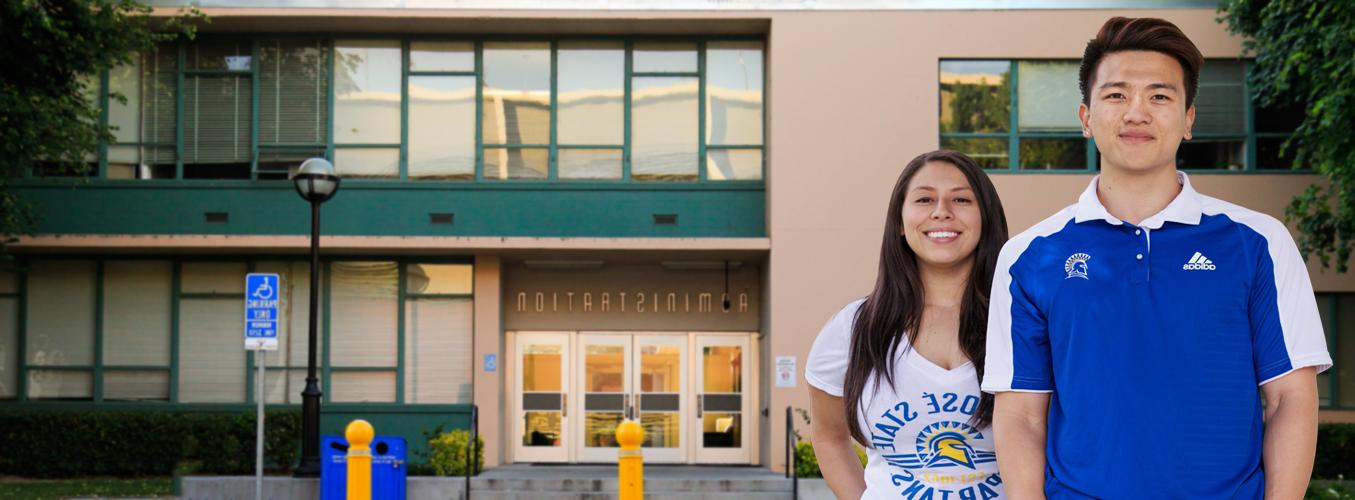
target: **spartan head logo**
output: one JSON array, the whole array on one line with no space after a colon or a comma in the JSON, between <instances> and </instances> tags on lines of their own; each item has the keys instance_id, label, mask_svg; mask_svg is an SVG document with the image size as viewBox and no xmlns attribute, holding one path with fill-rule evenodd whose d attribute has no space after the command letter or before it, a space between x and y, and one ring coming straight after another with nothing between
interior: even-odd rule
<instances>
[{"instance_id":1,"label":"spartan head logo","mask_svg":"<svg viewBox=\"0 0 1355 500\"><path fill-rule=\"evenodd\" d=\"M1088 274L1088 262L1092 256L1085 253L1075 253L1068 258L1065 263L1065 271L1067 275L1065 279L1070 279L1075 277L1085 279L1089 279Z\"/></svg>"},{"instance_id":2,"label":"spartan head logo","mask_svg":"<svg viewBox=\"0 0 1355 500\"><path fill-rule=\"evenodd\" d=\"M908 470L929 469L964 468L975 470L979 464L995 462L995 452L975 449L973 443L984 438L978 431L965 423L953 421L941 421L927 426L918 433L915 444L917 453L902 453L885 455L886 460L892 465Z\"/></svg>"}]
</instances>

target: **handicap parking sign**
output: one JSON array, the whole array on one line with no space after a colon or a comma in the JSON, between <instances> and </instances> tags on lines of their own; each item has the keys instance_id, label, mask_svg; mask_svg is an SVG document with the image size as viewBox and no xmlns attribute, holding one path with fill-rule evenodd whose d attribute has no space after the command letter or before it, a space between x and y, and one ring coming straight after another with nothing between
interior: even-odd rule
<instances>
[{"instance_id":1,"label":"handicap parking sign","mask_svg":"<svg viewBox=\"0 0 1355 500\"><path fill-rule=\"evenodd\" d=\"M245 350L278 350L277 332L278 312L278 301L280 281L278 274L264 273L250 273L246 277L245 318Z\"/></svg>"}]
</instances>

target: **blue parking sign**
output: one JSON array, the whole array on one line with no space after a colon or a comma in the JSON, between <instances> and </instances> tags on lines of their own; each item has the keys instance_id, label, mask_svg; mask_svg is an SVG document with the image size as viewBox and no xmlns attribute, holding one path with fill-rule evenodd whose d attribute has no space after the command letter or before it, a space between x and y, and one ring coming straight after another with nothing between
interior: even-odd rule
<instances>
[{"instance_id":1,"label":"blue parking sign","mask_svg":"<svg viewBox=\"0 0 1355 500\"><path fill-rule=\"evenodd\" d=\"M246 277L245 318L245 349L250 350L278 350L277 332L280 280L278 274L266 273L250 273Z\"/></svg>"}]
</instances>

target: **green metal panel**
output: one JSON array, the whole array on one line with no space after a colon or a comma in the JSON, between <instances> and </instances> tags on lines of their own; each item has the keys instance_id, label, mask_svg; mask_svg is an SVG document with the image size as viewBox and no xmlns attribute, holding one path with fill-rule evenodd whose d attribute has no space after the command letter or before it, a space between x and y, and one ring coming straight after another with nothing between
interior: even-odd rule
<instances>
[{"instance_id":1,"label":"green metal panel","mask_svg":"<svg viewBox=\"0 0 1355 500\"><path fill-rule=\"evenodd\" d=\"M559 177L558 154L557 146L558 110L558 42L550 41L550 69L549 134L548 169L547 180L556 181Z\"/></svg>"},{"instance_id":2,"label":"green metal panel","mask_svg":"<svg viewBox=\"0 0 1355 500\"><path fill-rule=\"evenodd\" d=\"M251 117L250 146L251 151L250 180L258 179L258 173L260 112L260 55L259 39L251 39ZM279 45L278 56L281 57L281 49Z\"/></svg>"},{"instance_id":3,"label":"green metal panel","mask_svg":"<svg viewBox=\"0 0 1355 500\"><path fill-rule=\"evenodd\" d=\"M1019 157L1019 138L1017 137L1019 125L1018 109L1018 92L1017 87L1018 67L1017 60L1010 61L1009 72L1009 121L1008 140L1009 166L1012 171L1021 171Z\"/></svg>"},{"instance_id":4,"label":"green metal panel","mask_svg":"<svg viewBox=\"0 0 1355 500\"><path fill-rule=\"evenodd\" d=\"M483 42L478 41L474 43L475 85L475 145L475 181L479 182L484 180L484 153L483 130L483 89L484 85L483 70Z\"/></svg>"},{"instance_id":5,"label":"green metal panel","mask_svg":"<svg viewBox=\"0 0 1355 500\"><path fill-rule=\"evenodd\" d=\"M184 179L184 162L183 153L185 149L185 137L184 132L186 107L184 97L185 81L186 49L185 43L181 41L176 43L177 57L175 99L176 104L175 113L175 148L176 170L175 179Z\"/></svg>"},{"instance_id":6,"label":"green metal panel","mask_svg":"<svg viewBox=\"0 0 1355 500\"><path fill-rule=\"evenodd\" d=\"M406 340L406 284L407 278L406 274L407 266L404 262L397 262L397 309L397 354L396 395L396 403L405 403L405 367L407 362L405 358Z\"/></svg>"},{"instance_id":7,"label":"green metal panel","mask_svg":"<svg viewBox=\"0 0 1355 500\"><path fill-rule=\"evenodd\" d=\"M698 182L705 183L708 179L707 171L706 134L706 94L707 90L706 67L706 43L703 41L698 43L697 55L698 85Z\"/></svg>"},{"instance_id":8,"label":"green metal panel","mask_svg":"<svg viewBox=\"0 0 1355 500\"><path fill-rule=\"evenodd\" d=\"M328 235L404 236L647 237L765 237L765 190L761 182L721 182L698 186L694 183L663 183L628 185L618 182L431 183L425 186L410 186L395 182L345 183L335 198L323 206L322 231ZM35 181L11 184L9 190L36 204L43 216L35 230L35 234L172 234L309 235L309 210L287 181L154 182L150 181L109 181L73 188L78 181ZM679 214L678 225L655 226L652 219L654 212ZM455 212L455 224L430 224L428 213ZM204 212L228 212L228 223L206 223Z\"/></svg>"},{"instance_id":9,"label":"green metal panel","mask_svg":"<svg viewBox=\"0 0 1355 500\"><path fill-rule=\"evenodd\" d=\"M631 178L632 162L632 107L631 103L632 99L633 42L627 41L624 45L624 58L623 121L623 162L622 181L629 182Z\"/></svg>"},{"instance_id":10,"label":"green metal panel","mask_svg":"<svg viewBox=\"0 0 1355 500\"><path fill-rule=\"evenodd\" d=\"M400 120L400 139L398 165L399 179L403 181L408 180L408 152L409 110L410 101L409 92L409 76L410 40L402 40L401 45L401 85ZM332 115L329 120L333 121Z\"/></svg>"},{"instance_id":11,"label":"green metal panel","mask_svg":"<svg viewBox=\"0 0 1355 500\"><path fill-rule=\"evenodd\" d=\"M404 437L408 445L408 459L410 463L425 463L428 452L428 438L440 427L442 432L469 428L470 418L470 405L384 405L326 404L321 414L321 434L342 436L345 426L353 420L360 418L366 420L374 426L377 435Z\"/></svg>"},{"instance_id":12,"label":"green metal panel","mask_svg":"<svg viewBox=\"0 0 1355 500\"><path fill-rule=\"evenodd\" d=\"M109 80L109 69L100 70L100 76L98 98L100 110L99 124L102 130L107 130L109 126L110 111L109 108L109 91L110 87ZM107 173L108 141L100 139L98 147L98 163L97 178L107 178Z\"/></svg>"}]
</instances>

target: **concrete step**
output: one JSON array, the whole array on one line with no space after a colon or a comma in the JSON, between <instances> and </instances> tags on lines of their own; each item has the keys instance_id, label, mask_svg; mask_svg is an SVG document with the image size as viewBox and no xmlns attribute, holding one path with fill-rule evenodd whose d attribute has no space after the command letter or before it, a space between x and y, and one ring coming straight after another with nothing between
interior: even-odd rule
<instances>
[{"instance_id":1,"label":"concrete step","mask_svg":"<svg viewBox=\"0 0 1355 500\"><path fill-rule=\"evenodd\" d=\"M684 478L680 479L646 478L644 488L647 495L651 493L755 493L763 492L778 493L789 493L792 488L790 480L782 478L772 479L706 479ZM616 492L619 488L617 479L505 478L472 478L472 492L516 492L605 493Z\"/></svg>"}]
</instances>

